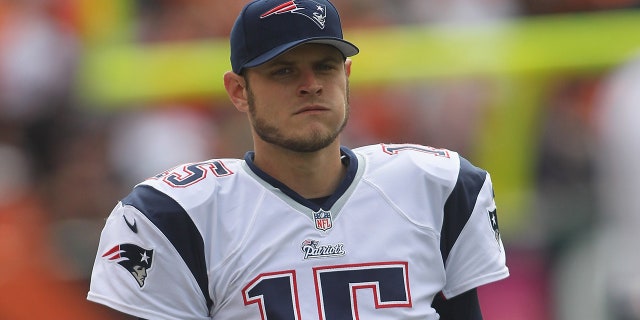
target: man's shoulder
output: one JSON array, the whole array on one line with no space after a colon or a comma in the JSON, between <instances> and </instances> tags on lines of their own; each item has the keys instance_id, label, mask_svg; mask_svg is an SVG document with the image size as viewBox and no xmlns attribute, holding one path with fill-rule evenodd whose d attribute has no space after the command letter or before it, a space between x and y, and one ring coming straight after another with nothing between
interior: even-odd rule
<instances>
[{"instance_id":1,"label":"man's shoulder","mask_svg":"<svg viewBox=\"0 0 640 320\"><path fill-rule=\"evenodd\" d=\"M416 190L422 188L444 190L445 193L453 189L460 171L460 157L456 152L446 149L438 148L417 144L382 144L366 146L352 150L362 159L365 168L364 179L384 189L388 193L406 193L407 187ZM396 196L404 196L400 194Z\"/></svg>"},{"instance_id":2,"label":"man's shoulder","mask_svg":"<svg viewBox=\"0 0 640 320\"><path fill-rule=\"evenodd\" d=\"M177 202L184 206L196 206L210 198L221 188L235 188L235 184L241 183L236 178L242 171L242 166L243 160L237 159L212 159L204 161L180 164L174 167L147 179L136 185L129 196L143 192L144 189L152 189Z\"/></svg>"},{"instance_id":3,"label":"man's shoulder","mask_svg":"<svg viewBox=\"0 0 640 320\"><path fill-rule=\"evenodd\" d=\"M384 167L392 166L394 170L398 170L402 167L408 170L452 170L457 171L460 164L460 159L458 153L448 149L434 147L418 144L396 144L380 143L382 144L364 146L353 150L356 154L359 154L365 158L368 165L375 167L381 166Z\"/></svg>"},{"instance_id":4,"label":"man's shoulder","mask_svg":"<svg viewBox=\"0 0 640 320\"><path fill-rule=\"evenodd\" d=\"M382 143L378 144L375 144L363 146L353 149L353 150L361 153L374 154L396 155L404 153L406 151L411 151L425 154L450 158L452 154L457 154L456 152L445 148L439 148L426 145L410 143Z\"/></svg>"}]
</instances>

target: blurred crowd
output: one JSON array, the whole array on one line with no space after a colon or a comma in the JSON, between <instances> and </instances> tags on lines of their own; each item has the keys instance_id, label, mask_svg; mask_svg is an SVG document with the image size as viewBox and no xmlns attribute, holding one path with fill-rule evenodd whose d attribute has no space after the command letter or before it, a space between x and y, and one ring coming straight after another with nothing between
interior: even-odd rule
<instances>
[{"instance_id":1,"label":"blurred crowd","mask_svg":"<svg viewBox=\"0 0 640 320\"><path fill-rule=\"evenodd\" d=\"M199 161L211 158L240 157L252 147L246 122L225 99L206 97L140 102L107 113L79 100L77 72L85 49L92 46L108 46L111 40L136 44L194 41L227 37L236 14L247 1L201 0L133 0L121 1L67 0L0 0L0 319L117 319L116 315L84 300L100 231L111 209L137 182L180 163ZM610 278L600 272L608 259L621 259L613 248L622 248L634 256L637 232L617 233L618 227L632 230L640 213L639 198L632 183L621 183L630 177L639 177L640 127L639 66L634 63L587 75L559 74L551 80L539 102L539 117L532 143L534 190L527 190L535 200L523 220L527 230L503 231L512 278L482 290L486 319L532 320L557 319L640 319L640 258L614 270L617 276ZM350 146L382 142L413 142L456 150L473 161L482 157L476 145L495 109L497 82L483 77L398 85L363 87L351 92L352 115L344 140ZM638 8L638 0L335 0L346 29L398 25L470 23L531 16ZM93 26L105 13L127 9L126 37L109 37Z\"/></svg>"}]
</instances>

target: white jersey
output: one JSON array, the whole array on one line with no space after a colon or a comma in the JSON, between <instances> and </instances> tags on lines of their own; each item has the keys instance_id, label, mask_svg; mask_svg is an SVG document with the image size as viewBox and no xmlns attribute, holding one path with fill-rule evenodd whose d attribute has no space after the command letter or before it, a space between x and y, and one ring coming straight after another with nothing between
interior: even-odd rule
<instances>
[{"instance_id":1,"label":"white jersey","mask_svg":"<svg viewBox=\"0 0 640 320\"><path fill-rule=\"evenodd\" d=\"M158 175L140 184L118 204L106 221L95 262L88 299L138 317L153 319L279 320L394 319L439 319L431 304L435 295L441 293L448 298L508 276L503 245L500 238L490 176L454 152L417 145L380 144L351 150L342 147L343 161L348 167L348 173L334 194L320 201L308 201L252 164L252 152L243 159L221 159L183 165Z\"/></svg>"}]
</instances>

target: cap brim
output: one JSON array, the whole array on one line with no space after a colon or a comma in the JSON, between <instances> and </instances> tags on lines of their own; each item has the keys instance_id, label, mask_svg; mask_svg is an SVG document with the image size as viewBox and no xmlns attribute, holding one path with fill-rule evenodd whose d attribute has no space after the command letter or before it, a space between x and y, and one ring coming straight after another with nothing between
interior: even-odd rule
<instances>
[{"instance_id":1,"label":"cap brim","mask_svg":"<svg viewBox=\"0 0 640 320\"><path fill-rule=\"evenodd\" d=\"M359 49L351 43L345 40L337 38L311 38L285 44L274 48L246 63L241 68L241 70L245 68L250 68L259 66L296 47L303 44L314 43L331 45L338 49L346 57L350 57L359 53Z\"/></svg>"}]
</instances>

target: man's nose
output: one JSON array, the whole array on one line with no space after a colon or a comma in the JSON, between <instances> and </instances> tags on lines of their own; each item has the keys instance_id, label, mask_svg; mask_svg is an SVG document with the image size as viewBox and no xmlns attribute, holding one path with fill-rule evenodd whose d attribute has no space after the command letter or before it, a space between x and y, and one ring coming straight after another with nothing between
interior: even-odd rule
<instances>
[{"instance_id":1,"label":"man's nose","mask_svg":"<svg viewBox=\"0 0 640 320\"><path fill-rule=\"evenodd\" d=\"M322 93L322 85L318 78L317 74L311 70L302 72L301 77L301 81L299 89L299 94L303 95L312 94L316 95Z\"/></svg>"}]
</instances>

